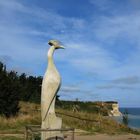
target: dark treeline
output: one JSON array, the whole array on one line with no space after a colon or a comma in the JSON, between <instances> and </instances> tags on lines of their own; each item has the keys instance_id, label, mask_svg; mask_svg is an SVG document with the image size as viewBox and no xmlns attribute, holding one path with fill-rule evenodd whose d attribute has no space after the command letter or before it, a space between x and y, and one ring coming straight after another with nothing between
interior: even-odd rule
<instances>
[{"instance_id":1,"label":"dark treeline","mask_svg":"<svg viewBox=\"0 0 140 140\"><path fill-rule=\"evenodd\" d=\"M41 88L42 78L41 76L37 77L31 76L26 76L25 72L24 74L23 72L20 76L17 72L13 71L8 71L7 72L6 67L1 61L0 64L0 85L2 88L0 91L1 93L3 89L8 90L8 88L12 88L15 93L19 96L19 100L23 101L27 101L31 102L40 103ZM4 87L7 86L6 88Z\"/></svg>"},{"instance_id":2,"label":"dark treeline","mask_svg":"<svg viewBox=\"0 0 140 140\"><path fill-rule=\"evenodd\" d=\"M38 77L28 76L27 78L26 74L22 73L24 74L20 74L22 75L18 76L18 80L20 85L20 89L19 93L20 97L20 100L25 101L33 102L38 103L40 103L41 91L42 76L41 78L40 76Z\"/></svg>"}]
</instances>

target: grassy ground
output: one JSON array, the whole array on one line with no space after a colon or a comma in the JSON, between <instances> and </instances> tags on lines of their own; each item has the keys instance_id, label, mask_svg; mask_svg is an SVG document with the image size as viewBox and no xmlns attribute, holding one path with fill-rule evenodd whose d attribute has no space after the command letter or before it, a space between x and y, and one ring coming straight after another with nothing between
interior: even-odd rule
<instances>
[{"instance_id":1,"label":"grassy ground","mask_svg":"<svg viewBox=\"0 0 140 140\"><path fill-rule=\"evenodd\" d=\"M20 132L25 129L25 125L32 124L40 124L41 120L40 114L37 110L39 106L35 104L21 102L20 105L20 111L18 116L12 117L8 119L2 116L0 116L0 132L4 131L3 132L9 131L11 132L13 131Z\"/></svg>"},{"instance_id":2,"label":"grassy ground","mask_svg":"<svg viewBox=\"0 0 140 140\"><path fill-rule=\"evenodd\" d=\"M58 109L55 111L60 113L56 115L59 116L63 119L63 127L71 127L85 130L93 134L94 133L99 133L116 134L131 133L138 134L139 132L133 130L123 125L119 124L113 120L105 118L101 115L92 113L82 112L73 112L70 110ZM40 106L37 104L21 102L20 105L20 111L18 116L7 119L6 118L1 116L0 119L0 140L21 140L23 139L23 135L25 130L25 126L29 124L37 125L41 125ZM21 134L21 137L13 136L9 136L9 134ZM8 134L3 136L2 134Z\"/></svg>"},{"instance_id":3,"label":"grassy ground","mask_svg":"<svg viewBox=\"0 0 140 140\"><path fill-rule=\"evenodd\" d=\"M138 133L138 132L131 129L126 126L119 124L114 120L106 118L105 117L98 114L94 114L83 112L76 112L74 113L70 111L58 109L57 111L63 114L64 113L70 116L75 116L75 118L66 116L64 115L60 115L62 118L64 123L63 124L64 127L69 126L75 128L82 129L92 133L100 133L115 134L132 133Z\"/></svg>"}]
</instances>

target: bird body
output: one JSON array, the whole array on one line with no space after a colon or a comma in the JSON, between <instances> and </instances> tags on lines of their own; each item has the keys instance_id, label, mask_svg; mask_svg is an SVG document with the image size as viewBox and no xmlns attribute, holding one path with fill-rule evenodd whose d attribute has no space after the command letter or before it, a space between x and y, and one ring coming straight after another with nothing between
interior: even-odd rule
<instances>
[{"instance_id":1,"label":"bird body","mask_svg":"<svg viewBox=\"0 0 140 140\"><path fill-rule=\"evenodd\" d=\"M54 50L54 46L52 46L49 51L48 54L48 67L43 79L42 88L41 105L41 110L42 120L44 121L48 113L55 113L55 109L53 108L55 108L54 104L52 104L55 99L57 92L59 89L61 84L61 80L60 75L55 66L53 60L53 53L55 49ZM55 101L54 102L55 104Z\"/></svg>"},{"instance_id":2,"label":"bird body","mask_svg":"<svg viewBox=\"0 0 140 140\"><path fill-rule=\"evenodd\" d=\"M56 40L51 40L50 42L49 40L49 45L51 45L51 46L48 52L48 65L47 69L43 78L42 86L41 97L41 109L42 125L42 129L61 129L62 122L61 118L56 117L55 112L55 103L56 95L59 90L61 83L61 78L59 73L58 70L57 70L53 60L53 54L56 49L62 48ZM48 135L47 133L47 136L45 132L42 132L41 140L45 140L49 137Z\"/></svg>"}]
</instances>

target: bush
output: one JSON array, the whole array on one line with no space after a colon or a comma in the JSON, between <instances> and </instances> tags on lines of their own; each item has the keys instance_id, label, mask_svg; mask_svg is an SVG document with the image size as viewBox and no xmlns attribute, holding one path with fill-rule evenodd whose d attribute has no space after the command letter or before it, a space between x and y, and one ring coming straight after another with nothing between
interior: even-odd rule
<instances>
[{"instance_id":1,"label":"bush","mask_svg":"<svg viewBox=\"0 0 140 140\"><path fill-rule=\"evenodd\" d=\"M127 126L128 126L129 120L128 116L128 112L127 109L126 109L123 114L123 116L122 123Z\"/></svg>"}]
</instances>

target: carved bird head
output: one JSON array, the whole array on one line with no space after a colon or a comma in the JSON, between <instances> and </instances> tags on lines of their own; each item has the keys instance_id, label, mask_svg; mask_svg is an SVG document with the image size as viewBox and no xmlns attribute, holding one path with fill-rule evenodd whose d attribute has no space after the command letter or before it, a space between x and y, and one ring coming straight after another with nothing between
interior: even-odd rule
<instances>
[{"instance_id":1,"label":"carved bird head","mask_svg":"<svg viewBox=\"0 0 140 140\"><path fill-rule=\"evenodd\" d=\"M51 46L54 46L55 48L56 49L60 49L58 48L63 49L64 49L64 48L58 40L51 40L47 43Z\"/></svg>"}]
</instances>

